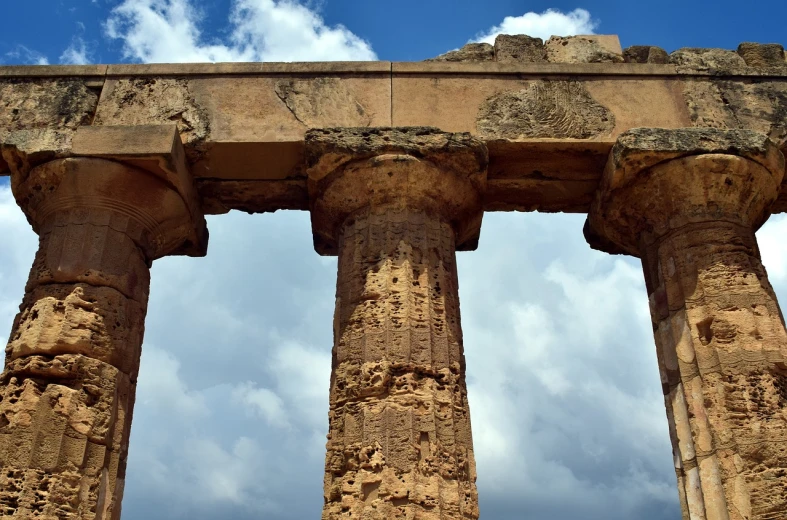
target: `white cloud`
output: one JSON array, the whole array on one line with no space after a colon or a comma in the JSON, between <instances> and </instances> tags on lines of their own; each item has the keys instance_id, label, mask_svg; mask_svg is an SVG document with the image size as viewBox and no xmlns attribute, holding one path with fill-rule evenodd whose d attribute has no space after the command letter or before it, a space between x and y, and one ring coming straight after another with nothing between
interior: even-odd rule
<instances>
[{"instance_id":1,"label":"white cloud","mask_svg":"<svg viewBox=\"0 0 787 520\"><path fill-rule=\"evenodd\" d=\"M81 37L74 37L71 44L69 46L61 55L59 59L61 64L66 64L83 65L91 63L90 55L85 42Z\"/></svg>"},{"instance_id":2,"label":"white cloud","mask_svg":"<svg viewBox=\"0 0 787 520\"><path fill-rule=\"evenodd\" d=\"M203 22L195 5L189 0L125 0L114 8L106 24L106 33L110 38L122 40L124 57L143 62L207 62L256 61L334 61L373 60L377 58L369 44L341 25L329 27L316 12L295 1L281 0L233 0L229 20L229 37L227 42L205 41L200 27Z\"/></svg>"},{"instance_id":3,"label":"white cloud","mask_svg":"<svg viewBox=\"0 0 787 520\"><path fill-rule=\"evenodd\" d=\"M757 235L763 261L767 268L769 278L772 283L782 283L787 282L787 239L787 215L779 214L771 217L759 231Z\"/></svg>"},{"instance_id":4,"label":"white cloud","mask_svg":"<svg viewBox=\"0 0 787 520\"><path fill-rule=\"evenodd\" d=\"M567 36L581 34L593 34L597 24L591 17L590 13L586 10L577 8L567 13L563 13L555 9L549 9L541 13L529 12L519 16L507 16L502 23L491 28L487 31L476 36L473 41L489 43L494 43L495 37L500 34L524 34L546 40L552 35Z\"/></svg>"},{"instance_id":5,"label":"white cloud","mask_svg":"<svg viewBox=\"0 0 787 520\"><path fill-rule=\"evenodd\" d=\"M251 382L247 382L238 386L234 392L234 397L244 405L249 407L258 413L266 420L269 425L285 428L290 428L284 403L280 397L274 392L266 388L257 388L255 384Z\"/></svg>"},{"instance_id":6,"label":"white cloud","mask_svg":"<svg viewBox=\"0 0 787 520\"><path fill-rule=\"evenodd\" d=\"M45 55L35 50L29 48L20 44L15 46L12 50L6 53L5 57L17 62L27 65L49 65L49 60Z\"/></svg>"}]
</instances>

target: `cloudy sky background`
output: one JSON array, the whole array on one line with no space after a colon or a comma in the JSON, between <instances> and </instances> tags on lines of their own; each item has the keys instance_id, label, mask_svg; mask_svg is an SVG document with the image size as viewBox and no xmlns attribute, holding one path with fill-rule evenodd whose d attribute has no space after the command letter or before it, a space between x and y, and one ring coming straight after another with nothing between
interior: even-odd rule
<instances>
[{"instance_id":1,"label":"cloudy sky background","mask_svg":"<svg viewBox=\"0 0 787 520\"><path fill-rule=\"evenodd\" d=\"M507 214L486 214L479 251L459 254L460 291L482 519L676 520L680 518L667 429L641 269L637 260L595 253L583 242L581 215ZM207 259L169 258L155 262L124 503L124 520L315 519L320 515L336 262L313 253L307 213L283 212L252 216L236 213L208 218L212 238ZM647 43L673 50L685 46L736 47L740 41L786 41L787 5L773 0L736 13L739 4L665 1L654 4L595 2L580 9L571 4L496 0L486 2L405 0L401 2L232 0L31 0L3 3L4 28L0 38L0 64L194 61L422 60L473 41L491 41L497 33L525 33L547 39L551 34L617 33L624 46ZM8 334L36 248L36 238L14 202L5 179L0 179L0 338ZM758 234L767 268L779 296L787 302L787 218L775 216Z\"/></svg>"}]
</instances>

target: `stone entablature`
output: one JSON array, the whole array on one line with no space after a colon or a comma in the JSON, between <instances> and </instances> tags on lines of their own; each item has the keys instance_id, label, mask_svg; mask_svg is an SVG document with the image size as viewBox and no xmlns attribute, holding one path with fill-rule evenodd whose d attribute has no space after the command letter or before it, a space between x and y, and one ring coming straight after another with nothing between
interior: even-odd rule
<instances>
[{"instance_id":1,"label":"stone entablature","mask_svg":"<svg viewBox=\"0 0 787 520\"><path fill-rule=\"evenodd\" d=\"M181 64L0 67L0 141L8 145L30 136L7 136L10 131L48 129L60 155L70 153L70 133L79 126L129 126L176 123L207 214L223 213L232 209L255 212L308 208L303 139L308 128L429 126L452 132L468 132L486 142L490 152L489 181L484 204L486 210L587 212L608 155L619 134L635 127L681 128L700 127L751 129L767 135L787 151L787 68L773 65L784 52L779 45L742 44L738 52L715 49L682 49L671 54L671 63L638 63L645 47L622 49L614 36L564 38L574 53L559 63L515 61L394 63L390 62ZM619 60L587 63L587 55L601 40L606 52L623 57ZM787 210L787 194L774 209ZM522 36L508 37L508 45L519 44ZM5 161L0 160L0 175L9 171Z\"/></svg>"}]
</instances>

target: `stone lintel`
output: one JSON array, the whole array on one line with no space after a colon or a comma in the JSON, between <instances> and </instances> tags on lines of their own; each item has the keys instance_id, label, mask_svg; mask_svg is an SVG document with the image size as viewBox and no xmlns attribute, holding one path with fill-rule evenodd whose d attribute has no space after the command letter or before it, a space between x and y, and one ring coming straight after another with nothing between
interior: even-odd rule
<instances>
[{"instance_id":1,"label":"stone lintel","mask_svg":"<svg viewBox=\"0 0 787 520\"><path fill-rule=\"evenodd\" d=\"M338 252L338 230L348 216L367 207L392 204L411 207L437 213L452 224L457 235L456 240L458 250L471 250L477 247L483 211L482 207L489 153L484 143L467 133L448 133L429 127L403 127L399 128L346 128L309 130L306 135L306 163L315 248L321 255L332 255Z\"/></svg>"},{"instance_id":2,"label":"stone lintel","mask_svg":"<svg viewBox=\"0 0 787 520\"><path fill-rule=\"evenodd\" d=\"M757 228L766 220L770 207L777 197L784 174L785 162L781 151L767 136L748 130L724 130L705 128L668 129L650 128L637 128L621 134L611 152L585 227L586 238L593 248L615 254L624 253L639 256L641 240L650 240L677 226L699 221L730 220Z\"/></svg>"}]
</instances>

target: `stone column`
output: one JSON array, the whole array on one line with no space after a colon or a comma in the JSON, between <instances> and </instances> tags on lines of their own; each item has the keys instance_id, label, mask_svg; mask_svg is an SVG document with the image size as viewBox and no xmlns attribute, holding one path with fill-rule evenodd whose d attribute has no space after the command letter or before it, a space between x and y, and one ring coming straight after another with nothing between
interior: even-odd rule
<instances>
[{"instance_id":1,"label":"stone column","mask_svg":"<svg viewBox=\"0 0 787 520\"><path fill-rule=\"evenodd\" d=\"M644 268L684 520L775 520L787 516L787 336L781 311L762 264L754 232L768 218L768 209L777 196L784 173L784 158L768 138L750 131L636 129L622 134L613 150L589 216L585 234L594 248L641 257Z\"/></svg>"},{"instance_id":2,"label":"stone column","mask_svg":"<svg viewBox=\"0 0 787 520\"><path fill-rule=\"evenodd\" d=\"M339 254L331 388L323 519L477 519L478 515L475 467L465 377L465 366L460 323L455 250L476 248L482 213L481 194L485 181L487 154L485 145L466 134L452 134L429 128L311 130L306 137L313 228L316 248L320 254Z\"/></svg>"},{"instance_id":3,"label":"stone column","mask_svg":"<svg viewBox=\"0 0 787 520\"><path fill-rule=\"evenodd\" d=\"M171 253L205 254L204 219L195 217L181 194L190 190L161 171L151 172L118 162L95 158L65 158L13 173L13 192L41 240L6 351L5 368L0 378L0 513L5 518L28 518L104 520L119 519L129 437L150 280L149 270L152 260Z\"/></svg>"}]
</instances>

